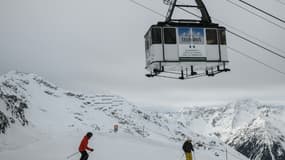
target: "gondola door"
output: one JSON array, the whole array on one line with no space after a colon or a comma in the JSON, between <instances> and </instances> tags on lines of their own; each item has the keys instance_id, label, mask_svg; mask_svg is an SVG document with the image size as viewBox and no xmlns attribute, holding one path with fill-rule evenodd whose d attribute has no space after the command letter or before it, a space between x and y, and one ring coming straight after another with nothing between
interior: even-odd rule
<instances>
[{"instance_id":1,"label":"gondola door","mask_svg":"<svg viewBox=\"0 0 285 160\"><path fill-rule=\"evenodd\" d=\"M166 27L163 29L163 33L164 49L164 60L167 61L179 61L177 41L176 35L177 35L175 27Z\"/></svg>"}]
</instances>

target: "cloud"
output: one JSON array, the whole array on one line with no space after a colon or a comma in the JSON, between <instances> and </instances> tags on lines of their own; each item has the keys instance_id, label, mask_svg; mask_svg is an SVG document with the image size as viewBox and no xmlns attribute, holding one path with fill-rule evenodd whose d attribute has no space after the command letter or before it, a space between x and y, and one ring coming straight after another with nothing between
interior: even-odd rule
<instances>
[{"instance_id":1,"label":"cloud","mask_svg":"<svg viewBox=\"0 0 285 160\"><path fill-rule=\"evenodd\" d=\"M144 41L143 37L149 26L165 19L131 3L127 0L119 1L103 1L53 0L46 1L42 0L15 0L13 1L0 1L0 73L4 74L10 70L17 70L25 72L32 72L41 75L67 89L90 92L97 90L107 90L123 96L134 102L147 104L166 105L180 105L206 101L224 101L237 98L241 96L250 96L274 100L279 100L283 98L285 77L237 54L229 52L231 72L221 74L215 77L183 81L158 78L149 79L144 76L146 72L145 67ZM225 22L274 45L284 50L283 39L285 32L224 2L205 1L212 17L220 18ZM243 51L249 55L256 57L284 71L285 63L277 57L270 55L263 50L259 49L228 35L228 44ZM283 16L285 11L276 4L268 5L268 1L263 0L258 3L263 9L269 7L274 14ZM163 5L161 1L139 1L162 13L166 13L168 7Z\"/></svg>"}]
</instances>

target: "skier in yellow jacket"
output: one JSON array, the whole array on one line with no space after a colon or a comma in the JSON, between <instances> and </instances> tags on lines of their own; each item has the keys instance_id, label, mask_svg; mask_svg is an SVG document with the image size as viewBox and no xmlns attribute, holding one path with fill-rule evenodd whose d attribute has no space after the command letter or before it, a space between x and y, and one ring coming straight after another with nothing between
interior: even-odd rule
<instances>
[{"instance_id":1,"label":"skier in yellow jacket","mask_svg":"<svg viewBox=\"0 0 285 160\"><path fill-rule=\"evenodd\" d=\"M189 138L184 142L183 147L183 151L185 152L186 160L192 160L192 151L194 151L194 149L190 139Z\"/></svg>"}]
</instances>

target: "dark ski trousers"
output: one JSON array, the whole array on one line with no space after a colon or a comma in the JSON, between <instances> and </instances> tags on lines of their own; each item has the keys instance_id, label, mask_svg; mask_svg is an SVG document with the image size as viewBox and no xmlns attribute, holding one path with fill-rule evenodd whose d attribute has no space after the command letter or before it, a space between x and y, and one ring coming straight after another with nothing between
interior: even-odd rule
<instances>
[{"instance_id":1,"label":"dark ski trousers","mask_svg":"<svg viewBox=\"0 0 285 160\"><path fill-rule=\"evenodd\" d=\"M85 151L79 152L81 153L81 157L80 160L87 160L89 156L87 152Z\"/></svg>"}]
</instances>

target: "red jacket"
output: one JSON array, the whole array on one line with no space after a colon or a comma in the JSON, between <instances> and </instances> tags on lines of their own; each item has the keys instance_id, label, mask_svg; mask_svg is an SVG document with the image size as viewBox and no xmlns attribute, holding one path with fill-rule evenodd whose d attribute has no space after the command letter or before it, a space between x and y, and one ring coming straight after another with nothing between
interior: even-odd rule
<instances>
[{"instance_id":1,"label":"red jacket","mask_svg":"<svg viewBox=\"0 0 285 160\"><path fill-rule=\"evenodd\" d=\"M88 147L88 140L89 140L87 136L84 136L80 144L79 149L80 152L85 151L87 148L87 150L92 151L93 149Z\"/></svg>"}]
</instances>

